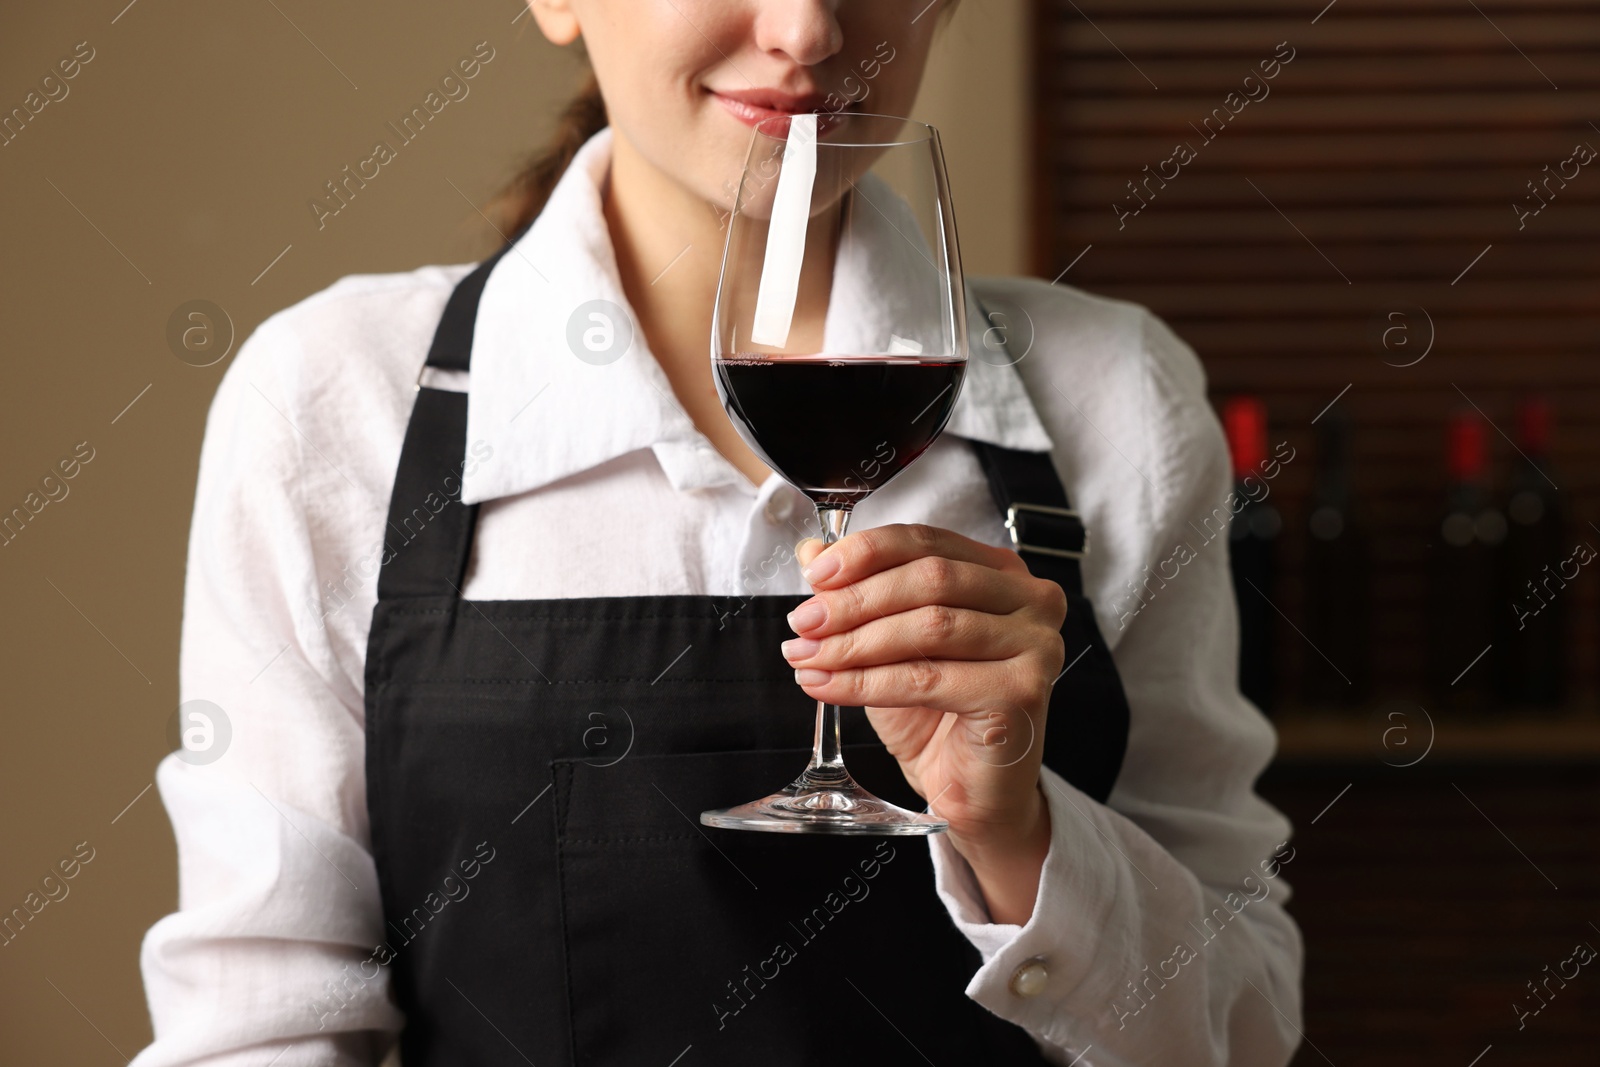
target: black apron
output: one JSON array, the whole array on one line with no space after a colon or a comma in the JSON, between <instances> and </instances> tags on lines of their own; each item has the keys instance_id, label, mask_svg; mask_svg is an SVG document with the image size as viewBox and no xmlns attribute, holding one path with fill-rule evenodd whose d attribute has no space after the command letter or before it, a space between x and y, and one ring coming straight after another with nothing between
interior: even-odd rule
<instances>
[{"instance_id":1,"label":"black apron","mask_svg":"<svg viewBox=\"0 0 1600 1067\"><path fill-rule=\"evenodd\" d=\"M417 393L396 478L365 670L367 798L387 936L370 967L388 966L406 1024L400 1044L405 1067L499 1064L702 1066L1044 1064L1029 1035L970 1000L963 991L982 961L937 898L927 843L920 837L848 837L732 831L700 826L699 811L760 797L795 778L808 761L815 705L797 686L778 646L792 635L784 618L805 596L647 596L475 602L460 598L478 508L458 502L466 439L466 394L421 387ZM1043 761L1091 797L1104 801L1121 767L1128 731L1127 699L1082 587L1075 554L1085 538L1048 456L972 442L1031 571L1061 583L1071 602L1063 629L1069 667L1052 693ZM857 708L845 710L842 729L847 766L876 795L913 810L925 810ZM497 255L465 277L451 296L426 361L434 368L468 369L478 300Z\"/></svg>"}]
</instances>

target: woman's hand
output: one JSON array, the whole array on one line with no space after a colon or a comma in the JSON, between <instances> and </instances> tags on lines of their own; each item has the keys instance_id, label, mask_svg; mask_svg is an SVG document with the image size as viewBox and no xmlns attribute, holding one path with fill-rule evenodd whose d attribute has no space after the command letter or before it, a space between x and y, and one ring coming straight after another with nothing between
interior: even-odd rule
<instances>
[{"instance_id":1,"label":"woman's hand","mask_svg":"<svg viewBox=\"0 0 1600 1067\"><path fill-rule=\"evenodd\" d=\"M1050 691L1065 659L1060 631L1068 605L1057 583L1033 577L1016 552L985 545L939 527L899 524L854 533L826 548L816 539L801 541L796 553L815 594L788 617L798 637L782 646L806 694L831 704L866 707L869 720L912 786L948 824L951 842L973 867L995 922L1024 924L1031 914L1050 837L1049 817L1038 777Z\"/></svg>"}]
</instances>

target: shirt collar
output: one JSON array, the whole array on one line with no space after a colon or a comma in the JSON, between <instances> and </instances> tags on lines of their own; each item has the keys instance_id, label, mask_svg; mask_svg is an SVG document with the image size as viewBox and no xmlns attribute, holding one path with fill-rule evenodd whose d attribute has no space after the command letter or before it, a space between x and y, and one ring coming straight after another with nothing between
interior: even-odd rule
<instances>
[{"instance_id":1,"label":"shirt collar","mask_svg":"<svg viewBox=\"0 0 1600 1067\"><path fill-rule=\"evenodd\" d=\"M611 129L596 134L577 153L536 220L491 270L478 307L467 393L467 441L487 448L494 461L469 465L464 472L462 501L471 504L530 491L639 449L651 448L671 483L680 490L732 484L756 492L740 472L718 454L683 410L641 333L634 331L600 202L611 159ZM1013 366L985 359L981 340L984 324L968 285L968 306L973 340L966 378L946 432L1014 448L1043 452L1053 446ZM891 269L897 237L885 225L882 240L869 241L854 255L840 257L827 329L830 338L875 334L874 308L839 297L860 290L849 278L903 276Z\"/></svg>"}]
</instances>

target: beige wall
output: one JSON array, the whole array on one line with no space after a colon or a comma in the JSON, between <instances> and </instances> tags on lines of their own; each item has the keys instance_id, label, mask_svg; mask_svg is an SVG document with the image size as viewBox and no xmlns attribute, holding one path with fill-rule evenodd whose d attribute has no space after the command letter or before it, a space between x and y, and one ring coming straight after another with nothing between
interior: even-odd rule
<instances>
[{"instance_id":1,"label":"beige wall","mask_svg":"<svg viewBox=\"0 0 1600 1067\"><path fill-rule=\"evenodd\" d=\"M1032 79L1027 41L1031 5L1024 0L964 0L944 30L926 76L916 116L940 128L947 157L965 268L972 274L1014 274L1027 272L1029 249L1027 222L1030 159L1025 138L1031 128L1029 93Z\"/></svg>"},{"instance_id":2,"label":"beige wall","mask_svg":"<svg viewBox=\"0 0 1600 1067\"><path fill-rule=\"evenodd\" d=\"M0 751L1 913L20 906L57 863L86 841L95 856L0 954L0 1064L109 1063L133 1054L150 1037L136 960L143 931L176 903L175 859L170 828L151 782L176 702L176 657L186 536L203 416L227 360L199 369L176 359L164 335L173 309L199 298L224 308L239 340L265 316L345 275L477 258L494 237L475 211L525 149L540 142L577 76L573 59L549 47L511 0L386 5L206 4L193 0L113 0L92 5L6 4L0 17L0 111L22 105L31 87L86 40L94 56L0 155L0 226L5 387L0 392L0 512L17 505L81 441L94 457L0 554L6 710ZM1013 271L1022 263L1022 1L967 0L946 35L921 115L944 127L970 270ZM496 50L470 89L319 232L305 203L342 167L365 156L387 122L411 107L480 40Z\"/></svg>"}]
</instances>

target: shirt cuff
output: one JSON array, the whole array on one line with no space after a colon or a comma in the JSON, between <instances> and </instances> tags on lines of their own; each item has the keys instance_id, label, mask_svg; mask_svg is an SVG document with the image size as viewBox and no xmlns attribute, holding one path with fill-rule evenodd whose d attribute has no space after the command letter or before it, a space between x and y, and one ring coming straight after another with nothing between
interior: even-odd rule
<instances>
[{"instance_id":1,"label":"shirt cuff","mask_svg":"<svg viewBox=\"0 0 1600 1067\"><path fill-rule=\"evenodd\" d=\"M979 950L983 963L967 984L966 995L998 1015L1024 1027L1038 1038L1057 1045L1072 1040L1072 1035L1060 1033L1066 1001L1094 968L1100 937L1114 905L1119 875L1114 855L1104 842L1106 810L1047 767L1041 767L1040 776L1051 820L1051 841L1042 869L1034 910L1022 926L992 922L972 869L943 833L929 836L936 891L958 929ZM1013 988L1013 978L1022 967L1038 962L1046 974L1044 983L1017 983L1030 992L1021 994Z\"/></svg>"},{"instance_id":2,"label":"shirt cuff","mask_svg":"<svg viewBox=\"0 0 1600 1067\"><path fill-rule=\"evenodd\" d=\"M980 952L985 965L1005 946L1015 940L1023 926L993 922L975 875L969 863L955 848L944 833L928 835L935 880L935 889L958 929ZM1054 852L1054 813L1052 809L1052 841L1049 851ZM1044 888L1041 879L1040 894L1042 898Z\"/></svg>"}]
</instances>

